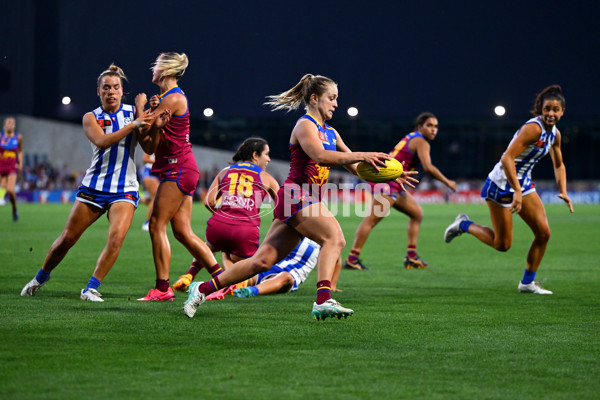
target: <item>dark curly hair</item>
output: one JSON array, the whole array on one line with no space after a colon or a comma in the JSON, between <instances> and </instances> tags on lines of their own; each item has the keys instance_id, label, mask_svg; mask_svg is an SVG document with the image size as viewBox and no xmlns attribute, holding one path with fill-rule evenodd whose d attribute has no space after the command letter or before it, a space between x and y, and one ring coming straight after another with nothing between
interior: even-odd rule
<instances>
[{"instance_id":1,"label":"dark curly hair","mask_svg":"<svg viewBox=\"0 0 600 400\"><path fill-rule=\"evenodd\" d=\"M535 116L542 115L542 110L543 104L545 100L556 100L560 101L563 109L565 108L565 98L561 86L556 84L547 87L537 94L534 104L533 110L529 111Z\"/></svg>"}]
</instances>

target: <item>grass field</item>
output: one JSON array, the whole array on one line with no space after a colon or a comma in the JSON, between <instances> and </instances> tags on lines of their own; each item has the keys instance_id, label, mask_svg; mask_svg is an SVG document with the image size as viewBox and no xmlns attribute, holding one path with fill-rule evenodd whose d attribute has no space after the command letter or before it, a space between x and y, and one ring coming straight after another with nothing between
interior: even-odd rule
<instances>
[{"instance_id":1,"label":"grass field","mask_svg":"<svg viewBox=\"0 0 600 400\"><path fill-rule=\"evenodd\" d=\"M549 297L516 293L531 235L524 223L516 217L514 247L507 253L496 252L464 234L451 244L443 243L442 232L460 210L481 223L489 224L486 205L424 205L425 214L419 244L420 255L430 263L428 270L406 270L401 266L406 243L406 216L394 212L374 230L362 256L370 271L342 271L337 299L356 312L349 320L314 321L310 314L315 295L315 273L296 293L247 299L229 298L201 306L193 320L182 314L184 295L169 303L137 303L155 281L149 236L140 229L146 209L141 205L116 265L100 287L105 303L92 303L79 301L79 292L86 285L105 240L107 221L103 219L89 229L34 298L20 298L20 289L36 274L52 241L60 234L71 205L20 205L20 222L12 224L9 207L0 208L0 399L231 399L235 398L270 399L600 399L600 272L598 268L600 227L600 206L578 206L572 216L564 206L546 207L553 234L537 279L555 294ZM186 271L191 259L182 246L172 240L171 281ZM343 255L347 255L359 217L338 217L348 243ZM207 212L197 203L194 218L195 231L203 237ZM271 221L266 216L263 228Z\"/></svg>"}]
</instances>

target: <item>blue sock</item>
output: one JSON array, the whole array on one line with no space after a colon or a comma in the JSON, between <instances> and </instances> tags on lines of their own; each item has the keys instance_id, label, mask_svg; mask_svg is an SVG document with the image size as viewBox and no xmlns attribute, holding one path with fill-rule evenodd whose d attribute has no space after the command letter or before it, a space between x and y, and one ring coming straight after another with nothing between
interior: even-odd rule
<instances>
[{"instance_id":1,"label":"blue sock","mask_svg":"<svg viewBox=\"0 0 600 400\"><path fill-rule=\"evenodd\" d=\"M460 224L460 228L462 232L468 233L468 229L471 224L473 224L473 222L468 220L466 221L462 221Z\"/></svg>"},{"instance_id":2,"label":"blue sock","mask_svg":"<svg viewBox=\"0 0 600 400\"><path fill-rule=\"evenodd\" d=\"M99 280L92 276L89 281L87 286L84 292L87 292L88 289L92 289L97 290L99 287L101 283Z\"/></svg>"},{"instance_id":3,"label":"blue sock","mask_svg":"<svg viewBox=\"0 0 600 400\"><path fill-rule=\"evenodd\" d=\"M49 278L50 276L50 272L46 272L41 269L40 269L35 278L37 281L38 282L41 284L45 283Z\"/></svg>"},{"instance_id":4,"label":"blue sock","mask_svg":"<svg viewBox=\"0 0 600 400\"><path fill-rule=\"evenodd\" d=\"M253 296L257 296L259 295L259 291L257 287L255 286L251 286L247 288L251 291L251 292Z\"/></svg>"},{"instance_id":5,"label":"blue sock","mask_svg":"<svg viewBox=\"0 0 600 400\"><path fill-rule=\"evenodd\" d=\"M536 271L532 271L525 269L525 271L521 283L526 285L534 281L536 273Z\"/></svg>"}]
</instances>

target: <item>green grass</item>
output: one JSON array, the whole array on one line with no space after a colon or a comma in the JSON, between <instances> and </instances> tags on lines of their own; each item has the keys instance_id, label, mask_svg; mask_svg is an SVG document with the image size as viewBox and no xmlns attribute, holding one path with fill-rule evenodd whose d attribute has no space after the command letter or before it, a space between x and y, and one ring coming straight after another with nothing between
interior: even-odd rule
<instances>
[{"instance_id":1,"label":"green grass","mask_svg":"<svg viewBox=\"0 0 600 400\"><path fill-rule=\"evenodd\" d=\"M401 267L406 243L406 216L394 212L374 230L361 255L370 271L342 271L337 299L355 310L354 318L316 322L309 315L315 296L315 274L294 294L209 302L201 307L193 320L182 313L183 294L171 303L141 303L134 300L154 285L154 271L149 236L140 229L146 208L138 212L116 264L100 288L106 302L99 304L79 301L79 292L86 284L105 241L107 223L105 218L90 228L53 273L51 281L32 298L19 297L20 289L36 274L52 241L60 234L71 205L21 204L19 223L11 223L9 206L0 209L0 399L144 399L148 398L365 399L597 399L600 392L599 296L598 241L600 234L600 206L578 206L572 216L564 206L546 207L553 234L537 278L556 294L549 296L518 294L516 288L524 267L525 256L532 236L525 224L516 217L514 246L506 253L498 253L465 234L449 245L441 240L445 228L460 210L481 223L490 224L486 205L424 205L425 214L419 242L420 255L431 264L427 270L408 271ZM191 258L181 245L171 240L173 253L171 280L187 270ZM338 217L347 239L347 255L359 217ZM194 228L203 238L207 213L195 204ZM263 229L267 227L271 217L264 217Z\"/></svg>"}]
</instances>

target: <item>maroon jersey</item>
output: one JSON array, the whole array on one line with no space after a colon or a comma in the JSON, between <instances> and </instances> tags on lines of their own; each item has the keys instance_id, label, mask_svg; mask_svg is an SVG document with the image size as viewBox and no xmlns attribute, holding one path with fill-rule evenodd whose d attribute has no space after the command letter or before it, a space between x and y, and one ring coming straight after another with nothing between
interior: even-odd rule
<instances>
[{"instance_id":1,"label":"maroon jersey","mask_svg":"<svg viewBox=\"0 0 600 400\"><path fill-rule=\"evenodd\" d=\"M409 142L413 139L419 137L424 138L423 135L415 131L405 136L394 148L390 153L391 156L395 158L402 163L405 170L413 170L417 167L419 163L419 159L417 154L413 154L409 149Z\"/></svg>"},{"instance_id":2,"label":"maroon jersey","mask_svg":"<svg viewBox=\"0 0 600 400\"><path fill-rule=\"evenodd\" d=\"M328 182L330 167L320 166L306 154L300 145L294 145L290 144L291 159L290 164L290 172L284 184L298 184L296 185L310 184L309 189L309 194L320 199L320 193L313 193L312 184L316 184L319 188ZM325 150L336 151L337 145L337 137L335 131L325 123L322 127L311 115L307 114L302 117L311 121L317 126L318 130L319 138L323 144Z\"/></svg>"},{"instance_id":3,"label":"maroon jersey","mask_svg":"<svg viewBox=\"0 0 600 400\"><path fill-rule=\"evenodd\" d=\"M215 222L221 222L230 225L252 225L258 227L260 224L260 207L263 200L268 194L261 181L260 174L263 170L259 166L252 163L244 162L240 162L229 167L218 186L219 194L217 197L221 199L221 204L210 219Z\"/></svg>"},{"instance_id":4,"label":"maroon jersey","mask_svg":"<svg viewBox=\"0 0 600 400\"><path fill-rule=\"evenodd\" d=\"M172 116L170 120L163 130L163 134L155 154L156 158L152 168L152 173L157 175L161 172L169 170L184 168L198 171L196 162L192 152L192 147L189 139L190 131L190 117L189 106L184 115L180 116ZM175 86L159 96L161 99L173 93L180 93L186 96L179 87Z\"/></svg>"},{"instance_id":5,"label":"maroon jersey","mask_svg":"<svg viewBox=\"0 0 600 400\"><path fill-rule=\"evenodd\" d=\"M4 173L11 173L17 171L17 160L19 144L18 133L14 132L12 136L5 135L5 132L0 132L0 171Z\"/></svg>"}]
</instances>

